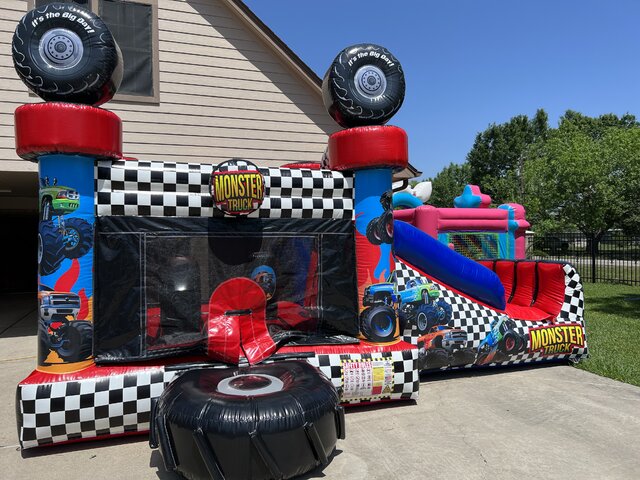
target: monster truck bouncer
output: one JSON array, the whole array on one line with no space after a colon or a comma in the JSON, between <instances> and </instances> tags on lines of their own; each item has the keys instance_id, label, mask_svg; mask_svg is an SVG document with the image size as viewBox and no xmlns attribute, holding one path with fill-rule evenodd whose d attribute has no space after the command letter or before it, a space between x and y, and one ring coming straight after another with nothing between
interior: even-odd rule
<instances>
[{"instance_id":1,"label":"monster truck bouncer","mask_svg":"<svg viewBox=\"0 0 640 480\"><path fill-rule=\"evenodd\" d=\"M19 24L13 39L14 64L22 80L46 102L21 106L15 112L17 153L27 161L37 161L41 180L41 211L39 256L40 312L43 328L38 368L19 384L17 393L18 431L22 448L149 432L152 447L159 448L167 468L190 478L290 478L327 463L338 439L345 436L343 405L417 399L420 369L574 359L586 354L582 321L583 297L578 275L570 265L535 262L490 262L485 265L466 259L404 222L393 221L390 198L393 172L408 165L407 135L401 128L383 125L401 108L405 86L400 62L382 46L358 44L341 51L323 77L323 97L329 113L344 129L330 136L324 164L262 167L239 157L213 165L180 163L169 156L165 162L123 159L121 119L99 106L113 97L122 77L122 59L115 41L99 17L72 4L59 3L31 10ZM518 349L502 349L488 361L481 343L492 334L498 351L512 335L503 326L518 334Z\"/></svg>"}]
</instances>

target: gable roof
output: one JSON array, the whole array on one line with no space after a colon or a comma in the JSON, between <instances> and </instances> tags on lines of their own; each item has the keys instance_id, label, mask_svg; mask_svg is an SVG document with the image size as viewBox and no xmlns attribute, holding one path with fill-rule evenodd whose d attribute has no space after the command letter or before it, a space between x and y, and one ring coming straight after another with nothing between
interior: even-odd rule
<instances>
[{"instance_id":1,"label":"gable roof","mask_svg":"<svg viewBox=\"0 0 640 480\"><path fill-rule=\"evenodd\" d=\"M276 54L280 58L295 72L302 78L309 87L319 95L322 95L322 79L279 37L241 0L221 0L226 6L238 16L240 20L252 29ZM409 179L421 176L422 172L409 164L407 168L394 174L394 181Z\"/></svg>"},{"instance_id":2,"label":"gable roof","mask_svg":"<svg viewBox=\"0 0 640 480\"><path fill-rule=\"evenodd\" d=\"M239 17L241 21L247 25L283 60L315 91L321 95L321 91L322 79L299 57L287 46L285 42L281 39L241 0L220 0L232 11Z\"/></svg>"}]
</instances>

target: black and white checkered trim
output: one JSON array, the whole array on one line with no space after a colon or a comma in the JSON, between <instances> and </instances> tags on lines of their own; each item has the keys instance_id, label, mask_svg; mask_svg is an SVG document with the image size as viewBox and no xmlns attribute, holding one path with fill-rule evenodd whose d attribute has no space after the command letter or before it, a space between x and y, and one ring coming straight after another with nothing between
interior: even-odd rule
<instances>
[{"instance_id":1,"label":"black and white checkered trim","mask_svg":"<svg viewBox=\"0 0 640 480\"><path fill-rule=\"evenodd\" d=\"M424 277L401 261L396 260L395 275L398 291L404 290L408 281L414 278L421 278L425 281L435 284L439 289L441 298L452 306L452 327L461 329L466 331L468 335L467 349L476 349L491 330L491 323L503 314L499 312L483 306L438 284ZM556 324L577 323L583 325L584 300L582 287L579 276L573 267L565 264L565 301L556 320ZM586 340L584 348L574 348L571 354L549 355L544 355L540 352L529 353L528 349L519 354L511 355L508 361L497 363L490 365L509 365L533 362L566 359L576 360L587 355ZM516 325L516 333L528 336L529 329L541 326L540 322L513 319ZM417 334L414 326L412 330L405 330L403 340L409 343L417 344ZM474 365L466 365L467 368Z\"/></svg>"},{"instance_id":2,"label":"black and white checkered trim","mask_svg":"<svg viewBox=\"0 0 640 480\"><path fill-rule=\"evenodd\" d=\"M98 161L95 168L95 196L96 214L100 216L117 215L142 216L191 216L210 217L217 213L208 187L213 165L161 162L129 161ZM265 180L265 198L259 209L247 216L254 218L323 218L352 219L354 214L353 195L353 177L343 173L327 170L293 169L269 167L259 169Z\"/></svg>"},{"instance_id":3,"label":"black and white checkered trim","mask_svg":"<svg viewBox=\"0 0 640 480\"><path fill-rule=\"evenodd\" d=\"M584 293L579 274L571 264L566 264L562 267L565 273L565 297L564 302L557 320L558 323L577 322L582 322L584 317Z\"/></svg>"},{"instance_id":4,"label":"black and white checkered trim","mask_svg":"<svg viewBox=\"0 0 640 480\"><path fill-rule=\"evenodd\" d=\"M329 378L340 394L342 403L349 404L367 403L385 400L402 400L417 399L419 390L418 351L415 347L407 350L356 354L357 353L339 354L318 354L308 359L309 363L315 366ZM343 371L343 366L345 362L356 360L376 360L378 359L390 360L393 367L393 385L391 393L356 399L344 398Z\"/></svg>"},{"instance_id":5,"label":"black and white checkered trim","mask_svg":"<svg viewBox=\"0 0 640 480\"><path fill-rule=\"evenodd\" d=\"M143 432L149 430L151 400L158 397L164 389L166 384L174 378L176 372L165 372L163 367L153 367L122 374L108 375L91 378L36 384L19 384L17 394L18 428L20 445L24 448L28 448L62 442L135 432Z\"/></svg>"},{"instance_id":6,"label":"black and white checkered trim","mask_svg":"<svg viewBox=\"0 0 640 480\"><path fill-rule=\"evenodd\" d=\"M40 446L64 442L138 432L149 431L151 401L160 396L167 385L180 371L165 371L163 366L132 369L125 373L115 373L105 372L93 377L65 380L63 375L51 377L62 381L45 381L41 383L20 383L17 392L18 429L20 445L25 449ZM414 348L401 351L355 354L319 354L306 360L329 378L339 391L343 391L342 368L345 361L360 360L388 360L392 371L392 393L357 399L344 399L344 403L353 404L385 400L417 399L419 387L419 374L417 368L418 351Z\"/></svg>"}]
</instances>

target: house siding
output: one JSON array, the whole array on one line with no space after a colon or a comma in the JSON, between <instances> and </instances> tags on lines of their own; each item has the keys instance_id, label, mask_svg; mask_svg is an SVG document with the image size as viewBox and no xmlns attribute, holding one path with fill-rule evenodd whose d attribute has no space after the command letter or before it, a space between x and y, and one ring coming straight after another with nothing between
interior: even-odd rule
<instances>
[{"instance_id":1,"label":"house siding","mask_svg":"<svg viewBox=\"0 0 640 480\"><path fill-rule=\"evenodd\" d=\"M325 111L318 89L314 89L285 62L221 0L158 0L160 104L110 102L104 106L123 119L125 155L142 159L185 161L203 163L216 163L232 157L243 157L259 164L276 166L291 161L319 161L326 145L327 135L338 128ZM0 171L22 171L35 170L35 164L20 160L14 152L13 111L21 104L39 101L36 97L30 96L13 69L10 47L14 27L27 9L26 0L3 0L0 12L0 44L5 46L0 53Z\"/></svg>"}]
</instances>

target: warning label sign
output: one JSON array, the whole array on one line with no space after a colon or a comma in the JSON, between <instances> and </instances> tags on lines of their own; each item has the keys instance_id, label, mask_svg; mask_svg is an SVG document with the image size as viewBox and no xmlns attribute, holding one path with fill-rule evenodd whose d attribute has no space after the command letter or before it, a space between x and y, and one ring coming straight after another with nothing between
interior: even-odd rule
<instances>
[{"instance_id":1,"label":"warning label sign","mask_svg":"<svg viewBox=\"0 0 640 480\"><path fill-rule=\"evenodd\" d=\"M393 385L394 381L393 372L393 361L390 359L375 359L342 360L343 400L365 400L378 397L390 396L393 391Z\"/></svg>"}]
</instances>

